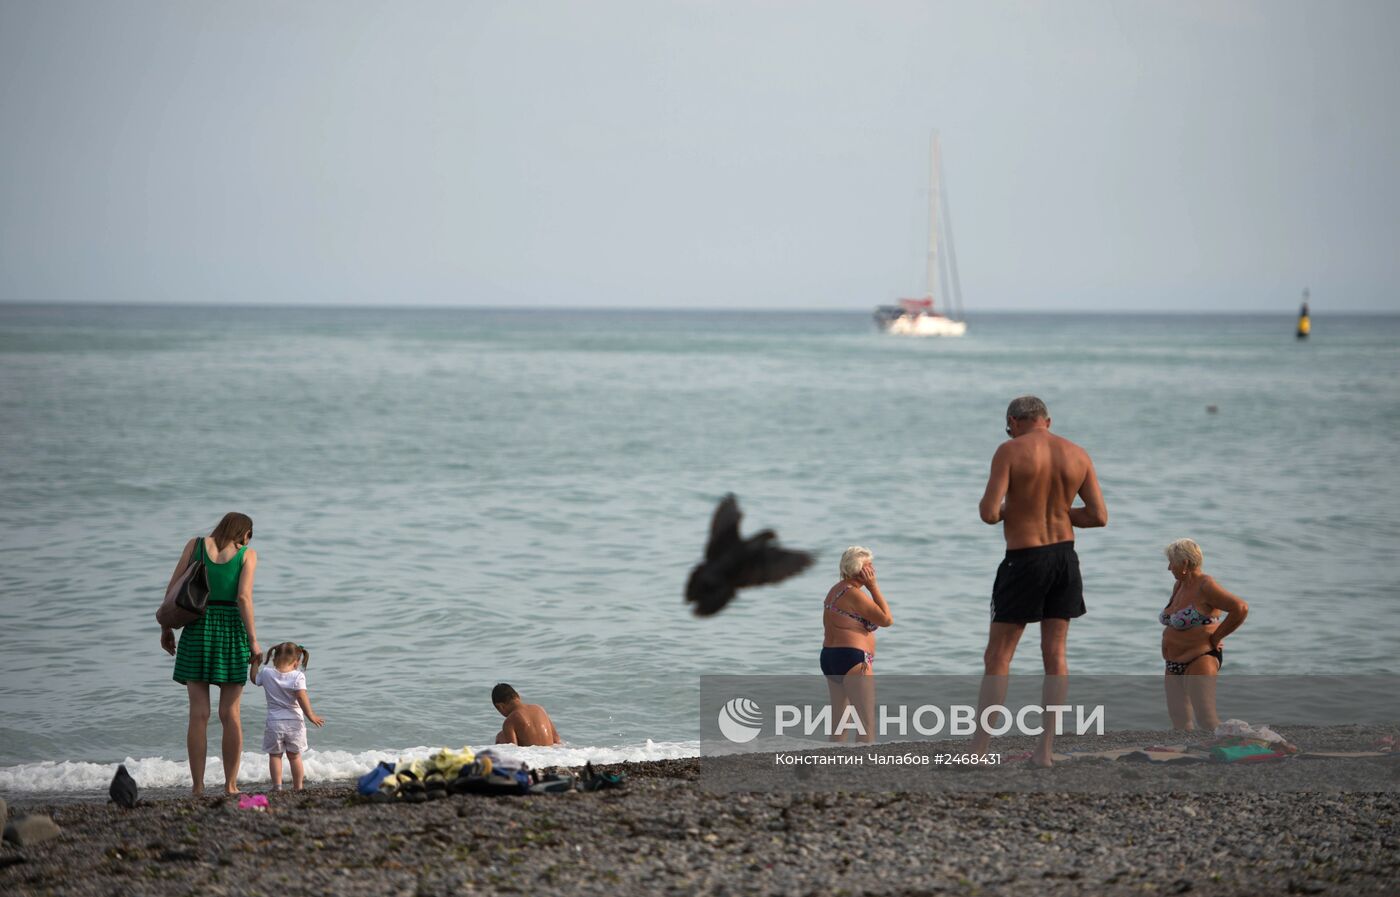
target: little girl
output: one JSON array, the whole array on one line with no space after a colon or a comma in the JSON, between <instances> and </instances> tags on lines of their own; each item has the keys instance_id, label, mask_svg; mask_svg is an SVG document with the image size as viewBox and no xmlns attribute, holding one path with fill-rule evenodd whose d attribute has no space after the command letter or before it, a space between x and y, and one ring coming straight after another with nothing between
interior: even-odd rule
<instances>
[{"instance_id":1,"label":"little girl","mask_svg":"<svg viewBox=\"0 0 1400 897\"><path fill-rule=\"evenodd\" d=\"M282 779L282 753L287 754L295 791L303 789L303 768L301 754L307 747L305 718L320 728L325 720L315 714L310 705L306 689L305 669L309 663L309 652L301 646L289 641L271 647L266 656L268 667L258 668L264 657L254 654L250 660L250 678L253 683L264 688L267 702L267 716L262 748L269 756L269 770L273 790L280 790Z\"/></svg>"}]
</instances>

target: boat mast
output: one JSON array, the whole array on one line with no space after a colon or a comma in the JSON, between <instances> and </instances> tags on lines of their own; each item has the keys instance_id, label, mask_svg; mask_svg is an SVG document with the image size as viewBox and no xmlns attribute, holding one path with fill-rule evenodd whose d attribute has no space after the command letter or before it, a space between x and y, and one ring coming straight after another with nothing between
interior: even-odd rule
<instances>
[{"instance_id":1,"label":"boat mast","mask_svg":"<svg viewBox=\"0 0 1400 897\"><path fill-rule=\"evenodd\" d=\"M948 260L950 256L946 252L941 255L939 267L939 275L940 293L945 299L944 307L939 309L937 313L944 317L956 320L953 315L951 298L953 294L950 286Z\"/></svg>"},{"instance_id":2,"label":"boat mast","mask_svg":"<svg viewBox=\"0 0 1400 897\"><path fill-rule=\"evenodd\" d=\"M943 206L944 224L948 246L947 258L949 267L951 271L952 283L950 314L954 319L959 321L963 320L963 304L957 265L949 199L945 188L943 192Z\"/></svg>"},{"instance_id":3,"label":"boat mast","mask_svg":"<svg viewBox=\"0 0 1400 897\"><path fill-rule=\"evenodd\" d=\"M930 141L930 177L929 238L926 262L926 296L933 301L933 310L938 313L939 307L936 297L938 277L938 221L940 204L939 187L939 178L941 167L941 150L938 132L933 131Z\"/></svg>"}]
</instances>

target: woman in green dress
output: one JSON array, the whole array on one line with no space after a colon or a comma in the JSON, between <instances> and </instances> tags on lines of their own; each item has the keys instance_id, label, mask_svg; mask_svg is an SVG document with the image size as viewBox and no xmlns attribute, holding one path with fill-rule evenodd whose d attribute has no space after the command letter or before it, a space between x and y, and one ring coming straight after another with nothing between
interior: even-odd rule
<instances>
[{"instance_id":1,"label":"woman in green dress","mask_svg":"<svg viewBox=\"0 0 1400 897\"><path fill-rule=\"evenodd\" d=\"M210 592L204 617L184 627L177 645L173 629L162 629L161 647L176 657L173 678L187 687L189 702L187 745L194 795L202 795L210 708L210 684L219 685L219 718L222 730L222 754L226 793L235 794L242 747L240 702L251 656L260 653L255 632L252 592L257 556L247 545L252 536L252 520L244 514L229 512L208 537L191 539L186 545L171 577L172 584L196 557L205 564Z\"/></svg>"}]
</instances>

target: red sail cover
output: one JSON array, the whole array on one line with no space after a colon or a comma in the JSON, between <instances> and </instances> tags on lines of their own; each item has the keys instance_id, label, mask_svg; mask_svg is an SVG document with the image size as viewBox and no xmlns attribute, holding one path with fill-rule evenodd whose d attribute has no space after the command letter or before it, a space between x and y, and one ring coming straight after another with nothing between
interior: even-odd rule
<instances>
[{"instance_id":1,"label":"red sail cover","mask_svg":"<svg viewBox=\"0 0 1400 897\"><path fill-rule=\"evenodd\" d=\"M899 303L903 310L910 313L927 312L932 314L933 308L933 300L930 298L922 299L900 299Z\"/></svg>"}]
</instances>

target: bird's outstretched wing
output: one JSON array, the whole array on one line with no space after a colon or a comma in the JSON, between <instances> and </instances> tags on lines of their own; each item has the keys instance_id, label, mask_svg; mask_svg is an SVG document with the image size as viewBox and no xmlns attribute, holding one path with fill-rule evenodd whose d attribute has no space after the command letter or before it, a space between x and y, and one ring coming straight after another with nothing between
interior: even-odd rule
<instances>
[{"instance_id":1,"label":"bird's outstretched wing","mask_svg":"<svg viewBox=\"0 0 1400 897\"><path fill-rule=\"evenodd\" d=\"M804 551L784 549L770 542L746 558L742 566L735 571L734 585L741 588L777 583L804 570L815 561L812 555Z\"/></svg>"},{"instance_id":2,"label":"bird's outstretched wing","mask_svg":"<svg viewBox=\"0 0 1400 897\"><path fill-rule=\"evenodd\" d=\"M713 561L740 546L739 524L742 517L735 497L731 492L723 498L715 510L712 520L711 531L705 555L707 561Z\"/></svg>"}]
</instances>

